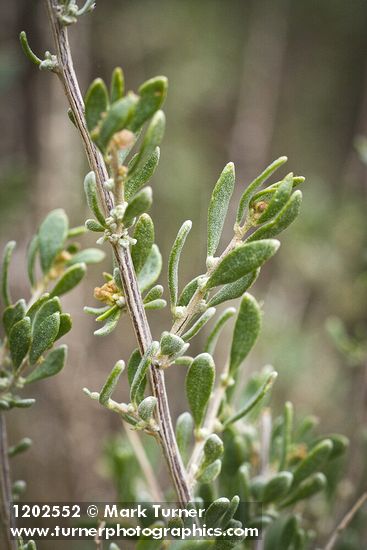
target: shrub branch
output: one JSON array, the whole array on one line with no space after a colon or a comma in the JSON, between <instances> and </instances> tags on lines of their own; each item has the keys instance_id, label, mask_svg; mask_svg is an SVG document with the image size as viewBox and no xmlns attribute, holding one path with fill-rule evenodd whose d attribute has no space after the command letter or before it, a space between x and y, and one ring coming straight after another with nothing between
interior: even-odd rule
<instances>
[{"instance_id":1,"label":"shrub branch","mask_svg":"<svg viewBox=\"0 0 367 550\"><path fill-rule=\"evenodd\" d=\"M44 0L47 8L55 42L58 66L55 71L60 79L85 148L90 167L95 172L98 191L105 212L108 216L114 205L110 192L102 185L109 177L103 158L91 140L86 125L84 114L84 104L73 64L66 27L62 25L57 16L58 4L56 0ZM186 478L186 474L177 445L172 424L167 396L163 371L151 364L150 369L150 381L153 393L157 400L157 419L159 427L159 439L177 494L180 503L184 504L190 501L191 496ZM151 332L146 316L129 249L121 247L117 244L112 244L113 252L119 269L125 295L127 307L141 354L144 354L152 342Z\"/></svg>"}]
</instances>

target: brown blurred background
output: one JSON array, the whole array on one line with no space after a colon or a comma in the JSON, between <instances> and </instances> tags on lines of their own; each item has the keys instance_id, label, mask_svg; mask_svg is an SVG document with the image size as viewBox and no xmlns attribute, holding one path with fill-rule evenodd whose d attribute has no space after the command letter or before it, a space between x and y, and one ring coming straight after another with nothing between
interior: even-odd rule
<instances>
[{"instance_id":1,"label":"brown blurred background","mask_svg":"<svg viewBox=\"0 0 367 550\"><path fill-rule=\"evenodd\" d=\"M183 283L202 271L206 236L206 210L211 190L226 161L236 161L238 198L244 185L274 158L284 153L290 158L286 168L307 177L302 215L283 237L280 253L266 268L253 293L264 302L264 326L260 340L247 363L247 373L270 362L280 374L272 400L277 411L288 398L294 402L298 414L306 412L319 416L323 432L339 431L352 437L347 474L357 488L362 479L365 454L363 424L366 418L365 357L352 358L338 353L325 328L329 316L340 316L353 339L365 340L366 316L366 168L355 146L356 136L367 134L367 3L363 0L200 0L97 0L97 10L70 30L76 68L83 91L97 75L108 80L115 65L123 66L128 88L135 89L145 79L160 73L168 77L170 85L166 106L167 126L160 165L154 178L154 217L158 242L165 260L181 221L191 217L194 226L179 274ZM73 225L82 224L87 216L81 184L87 168L80 141L66 114L66 103L56 76L39 71L23 57L18 41L19 31L26 29L32 48L40 54L53 46L41 0L9 0L2 3L0 65L0 226L2 243L12 238L18 243L12 274L13 293L17 298L29 295L25 273L25 252L28 241L45 214L56 206L65 208ZM11 441L28 434L35 441L32 450L14 462L15 476L28 481L27 500L113 500L115 487L106 474L102 456L106 441L121 429L118 419L83 396L81 388L99 389L115 360L127 357L135 345L127 319L113 335L101 340L93 336L94 320L83 312L83 304L94 305L93 288L101 282L100 266L90 268L83 286L64 300L65 309L73 314L74 331L65 338L70 347L68 365L60 376L31 388L38 401L31 410L12 412ZM184 410L183 372L178 370L167 374L174 416ZM169 324L168 312L150 314L156 338ZM230 237L232 224L227 224L225 239ZM85 236L84 243L94 245L93 237ZM217 362L224 360L226 350L221 350ZM191 351L201 351L198 340ZM108 259L103 269L111 268Z\"/></svg>"}]
</instances>

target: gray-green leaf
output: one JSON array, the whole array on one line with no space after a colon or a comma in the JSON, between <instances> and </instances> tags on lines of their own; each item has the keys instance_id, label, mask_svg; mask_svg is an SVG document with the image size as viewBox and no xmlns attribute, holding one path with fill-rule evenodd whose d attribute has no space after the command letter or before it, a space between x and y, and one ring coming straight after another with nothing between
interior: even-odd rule
<instances>
[{"instance_id":1,"label":"gray-green leaf","mask_svg":"<svg viewBox=\"0 0 367 550\"><path fill-rule=\"evenodd\" d=\"M5 332L8 336L11 329L14 324L22 319L26 314L26 304L24 299L20 299L16 304L8 306L3 313L3 323Z\"/></svg>"},{"instance_id":2,"label":"gray-green leaf","mask_svg":"<svg viewBox=\"0 0 367 550\"><path fill-rule=\"evenodd\" d=\"M135 111L128 128L135 132L143 125L145 121L152 117L155 112L160 108L163 103L167 93L168 82L166 77L162 76L157 76L143 83L140 87L138 91L140 97L136 106Z\"/></svg>"},{"instance_id":3,"label":"gray-green leaf","mask_svg":"<svg viewBox=\"0 0 367 550\"><path fill-rule=\"evenodd\" d=\"M194 422L192 417L189 412L184 412L177 418L176 427L176 438L179 450L184 464L186 464L189 457L190 450L193 436Z\"/></svg>"},{"instance_id":4,"label":"gray-green leaf","mask_svg":"<svg viewBox=\"0 0 367 550\"><path fill-rule=\"evenodd\" d=\"M11 358L14 366L17 369L21 364L28 352L31 344L31 322L29 317L25 317L14 324L10 332L9 337L9 345Z\"/></svg>"},{"instance_id":5,"label":"gray-green leaf","mask_svg":"<svg viewBox=\"0 0 367 550\"><path fill-rule=\"evenodd\" d=\"M39 247L42 271L46 274L50 269L56 257L63 248L67 237L68 229L68 219L63 209L56 209L48 214L39 229Z\"/></svg>"},{"instance_id":6,"label":"gray-green leaf","mask_svg":"<svg viewBox=\"0 0 367 550\"><path fill-rule=\"evenodd\" d=\"M219 291L215 293L208 303L209 307L218 305L226 301L236 299L242 296L253 284L256 280L260 272L260 268L245 275L234 282L222 286Z\"/></svg>"},{"instance_id":7,"label":"gray-green leaf","mask_svg":"<svg viewBox=\"0 0 367 550\"><path fill-rule=\"evenodd\" d=\"M140 290L143 292L149 288L155 283L159 276L161 272L162 268L162 258L158 246L154 244L148 257L148 258L140 272L139 272L137 277Z\"/></svg>"},{"instance_id":8,"label":"gray-green leaf","mask_svg":"<svg viewBox=\"0 0 367 550\"><path fill-rule=\"evenodd\" d=\"M141 168L135 172L132 176L127 179L125 186L125 197L128 202L135 194L153 175L158 164L160 156L160 150L157 146L151 155Z\"/></svg>"},{"instance_id":9,"label":"gray-green leaf","mask_svg":"<svg viewBox=\"0 0 367 550\"><path fill-rule=\"evenodd\" d=\"M199 332L211 318L215 315L216 309L212 307L206 310L197 320L182 336L183 340L186 342L193 338L193 337L199 333Z\"/></svg>"},{"instance_id":10,"label":"gray-green leaf","mask_svg":"<svg viewBox=\"0 0 367 550\"><path fill-rule=\"evenodd\" d=\"M88 205L90 209L94 214L100 224L104 227L105 225L105 217L100 209L98 201L97 186L96 181L95 174L92 170L86 176L84 180L84 189L87 200Z\"/></svg>"},{"instance_id":11,"label":"gray-green leaf","mask_svg":"<svg viewBox=\"0 0 367 550\"><path fill-rule=\"evenodd\" d=\"M67 263L67 265L73 265L77 263L92 264L101 262L105 258L105 254L103 250L95 248L89 248L82 250L73 255L71 259Z\"/></svg>"},{"instance_id":12,"label":"gray-green leaf","mask_svg":"<svg viewBox=\"0 0 367 550\"><path fill-rule=\"evenodd\" d=\"M29 374L25 381L27 384L32 383L45 378L54 376L62 370L65 364L67 355L67 345L62 345L49 353L41 364L35 368L31 374Z\"/></svg>"},{"instance_id":13,"label":"gray-green leaf","mask_svg":"<svg viewBox=\"0 0 367 550\"><path fill-rule=\"evenodd\" d=\"M324 474L320 472L311 475L300 484L281 504L281 508L292 505L298 501L304 499L309 498L315 494L319 492L325 488L327 484L327 480Z\"/></svg>"},{"instance_id":14,"label":"gray-green leaf","mask_svg":"<svg viewBox=\"0 0 367 550\"><path fill-rule=\"evenodd\" d=\"M214 385L215 373L215 366L212 358L208 353L204 353L197 356L192 363L188 370L186 378L186 393L188 401L194 420L196 428L200 427L204 418L207 405Z\"/></svg>"},{"instance_id":15,"label":"gray-green leaf","mask_svg":"<svg viewBox=\"0 0 367 550\"><path fill-rule=\"evenodd\" d=\"M169 258L168 271L168 278L169 290L170 296L171 308L175 307L177 303L178 289L178 271L180 256L188 234L190 232L192 225L192 221L188 220L183 223L180 229L174 242L171 250Z\"/></svg>"},{"instance_id":16,"label":"gray-green leaf","mask_svg":"<svg viewBox=\"0 0 367 550\"><path fill-rule=\"evenodd\" d=\"M206 288L211 288L228 283L232 283L237 280L260 267L270 258L276 253L280 245L279 241L271 239L249 243L245 243L238 246L223 258L207 281Z\"/></svg>"},{"instance_id":17,"label":"gray-green leaf","mask_svg":"<svg viewBox=\"0 0 367 550\"><path fill-rule=\"evenodd\" d=\"M137 241L132 247L131 254L136 273L140 272L148 258L154 243L154 225L151 217L147 214L142 214L136 224L133 236Z\"/></svg>"},{"instance_id":18,"label":"gray-green leaf","mask_svg":"<svg viewBox=\"0 0 367 550\"><path fill-rule=\"evenodd\" d=\"M138 368L141 361L141 355L138 349L134 350L129 359L127 366L127 372L129 385L131 386ZM136 399L139 404L144 398L144 395L147 379L148 378L144 377L141 383L137 392Z\"/></svg>"},{"instance_id":19,"label":"gray-green leaf","mask_svg":"<svg viewBox=\"0 0 367 550\"><path fill-rule=\"evenodd\" d=\"M133 114L138 99L135 95L130 94L113 103L107 112L100 125L99 130L93 135L93 139L101 150L105 150L114 134L126 128Z\"/></svg>"},{"instance_id":20,"label":"gray-green leaf","mask_svg":"<svg viewBox=\"0 0 367 550\"><path fill-rule=\"evenodd\" d=\"M8 281L8 276L9 266L11 259L12 255L16 245L15 241L11 241L7 243L4 249L2 261L1 274L1 295L5 306L9 306L11 303L11 295L9 290Z\"/></svg>"},{"instance_id":21,"label":"gray-green leaf","mask_svg":"<svg viewBox=\"0 0 367 550\"><path fill-rule=\"evenodd\" d=\"M113 103L118 100L122 98L124 94L124 75L123 71L120 67L116 67L113 71L111 81L110 92L111 102Z\"/></svg>"},{"instance_id":22,"label":"gray-green leaf","mask_svg":"<svg viewBox=\"0 0 367 550\"><path fill-rule=\"evenodd\" d=\"M256 178L249 185L242 196L240 200L236 219L238 224L241 223L242 219L247 208L253 195L258 188L281 166L287 161L287 157L284 156L279 158L272 163Z\"/></svg>"},{"instance_id":23,"label":"gray-green leaf","mask_svg":"<svg viewBox=\"0 0 367 550\"><path fill-rule=\"evenodd\" d=\"M300 211L302 199L302 191L296 190L286 204L272 221L258 228L247 240L248 243L262 239L268 239L277 235L286 229L297 217Z\"/></svg>"},{"instance_id":24,"label":"gray-green leaf","mask_svg":"<svg viewBox=\"0 0 367 550\"><path fill-rule=\"evenodd\" d=\"M99 397L99 401L102 405L106 405L111 397L116 387L120 377L125 368L125 364L123 360L117 361L109 375L100 393Z\"/></svg>"},{"instance_id":25,"label":"gray-green leaf","mask_svg":"<svg viewBox=\"0 0 367 550\"><path fill-rule=\"evenodd\" d=\"M134 218L139 216L148 210L149 210L152 204L152 188L148 186L144 188L136 194L127 207L123 219L123 224L126 226L130 226Z\"/></svg>"},{"instance_id":26,"label":"gray-green leaf","mask_svg":"<svg viewBox=\"0 0 367 550\"><path fill-rule=\"evenodd\" d=\"M325 464L331 453L333 446L331 439L326 439L315 446L303 460L298 464L293 473L294 477L293 482L293 486L297 485L312 474L320 470Z\"/></svg>"},{"instance_id":27,"label":"gray-green leaf","mask_svg":"<svg viewBox=\"0 0 367 550\"><path fill-rule=\"evenodd\" d=\"M265 210L257 220L257 224L261 224L269 220L275 216L283 207L288 201L292 192L293 186L293 173L287 175L285 179L280 183L268 205Z\"/></svg>"},{"instance_id":28,"label":"gray-green leaf","mask_svg":"<svg viewBox=\"0 0 367 550\"><path fill-rule=\"evenodd\" d=\"M150 122L144 137L140 151L132 160L128 167L128 172L130 176L145 163L146 159L150 157L155 150L157 146L159 146L163 138L165 129L165 114L160 110L155 113Z\"/></svg>"},{"instance_id":29,"label":"gray-green leaf","mask_svg":"<svg viewBox=\"0 0 367 550\"><path fill-rule=\"evenodd\" d=\"M289 491L293 480L293 476L291 472L285 471L281 471L273 476L265 485L262 497L262 501L265 505L266 503L277 501L284 497Z\"/></svg>"},{"instance_id":30,"label":"gray-green leaf","mask_svg":"<svg viewBox=\"0 0 367 550\"><path fill-rule=\"evenodd\" d=\"M138 403L139 389L145 377L153 357L156 355L159 349L159 342L153 342L148 348L141 360L136 371L131 385L130 394L131 402L137 405Z\"/></svg>"},{"instance_id":31,"label":"gray-green leaf","mask_svg":"<svg viewBox=\"0 0 367 550\"><path fill-rule=\"evenodd\" d=\"M98 124L101 118L102 114L106 112L109 104L108 93L105 83L101 78L97 78L90 85L86 94L85 101L85 116L88 130L91 132Z\"/></svg>"},{"instance_id":32,"label":"gray-green leaf","mask_svg":"<svg viewBox=\"0 0 367 550\"><path fill-rule=\"evenodd\" d=\"M79 263L74 265L73 265L66 270L53 289L50 294L52 296L59 296L68 292L74 288L82 279L86 273L86 265L83 263Z\"/></svg>"},{"instance_id":33,"label":"gray-green leaf","mask_svg":"<svg viewBox=\"0 0 367 550\"><path fill-rule=\"evenodd\" d=\"M204 350L206 352L213 356L218 338L224 326L229 319L235 315L236 309L232 307L225 309L220 316L216 323L207 340Z\"/></svg>"},{"instance_id":34,"label":"gray-green leaf","mask_svg":"<svg viewBox=\"0 0 367 550\"><path fill-rule=\"evenodd\" d=\"M39 242L38 235L34 235L28 247L27 252L27 267L28 277L32 287L34 286L35 280L34 269L35 271L35 263L37 254L39 247Z\"/></svg>"},{"instance_id":35,"label":"gray-green leaf","mask_svg":"<svg viewBox=\"0 0 367 550\"><path fill-rule=\"evenodd\" d=\"M208 211L208 234L207 253L208 257L214 256L218 246L222 232L230 200L234 189L235 179L235 173L234 164L230 161L226 166L222 172L214 188L211 198Z\"/></svg>"},{"instance_id":36,"label":"gray-green leaf","mask_svg":"<svg viewBox=\"0 0 367 550\"><path fill-rule=\"evenodd\" d=\"M30 363L33 365L47 349L51 347L56 338L59 331L60 325L60 312L56 312L46 318L41 324L36 327L33 334L33 338L30 351Z\"/></svg>"},{"instance_id":37,"label":"gray-green leaf","mask_svg":"<svg viewBox=\"0 0 367 550\"><path fill-rule=\"evenodd\" d=\"M94 331L94 335L101 336L106 336L110 334L114 331L118 324L119 319L121 315L121 308L110 308L114 310L113 311L109 310L109 312L106 323L101 328Z\"/></svg>"},{"instance_id":38,"label":"gray-green leaf","mask_svg":"<svg viewBox=\"0 0 367 550\"><path fill-rule=\"evenodd\" d=\"M261 326L261 310L256 300L250 294L246 294L242 299L234 329L230 354L230 365L229 369L231 374L235 373L252 348L259 334Z\"/></svg>"},{"instance_id":39,"label":"gray-green leaf","mask_svg":"<svg viewBox=\"0 0 367 550\"><path fill-rule=\"evenodd\" d=\"M256 406L259 403L263 400L268 393L272 387L277 377L277 372L272 372L264 383L259 389L242 408L228 419L224 424L226 426L237 421L245 416L251 412Z\"/></svg>"}]
</instances>

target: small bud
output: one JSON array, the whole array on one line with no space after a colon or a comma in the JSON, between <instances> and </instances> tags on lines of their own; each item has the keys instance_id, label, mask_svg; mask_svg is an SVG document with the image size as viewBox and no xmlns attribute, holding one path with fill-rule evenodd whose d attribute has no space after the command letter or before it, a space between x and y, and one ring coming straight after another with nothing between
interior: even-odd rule
<instances>
[{"instance_id":1,"label":"small bud","mask_svg":"<svg viewBox=\"0 0 367 550\"><path fill-rule=\"evenodd\" d=\"M153 396L148 396L150 397L147 397L139 404L138 409L138 414L142 420L146 421L145 422L149 423L153 416L157 403L157 398Z\"/></svg>"}]
</instances>

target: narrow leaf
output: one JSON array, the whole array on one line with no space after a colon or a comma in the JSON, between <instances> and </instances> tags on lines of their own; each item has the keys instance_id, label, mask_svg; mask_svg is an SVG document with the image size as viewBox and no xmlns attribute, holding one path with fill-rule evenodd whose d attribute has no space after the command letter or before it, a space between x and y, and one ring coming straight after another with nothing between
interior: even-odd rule
<instances>
[{"instance_id":1,"label":"narrow leaf","mask_svg":"<svg viewBox=\"0 0 367 550\"><path fill-rule=\"evenodd\" d=\"M204 451L204 458L203 463L200 467L206 467L222 456L224 452L224 446L222 441L217 434L211 434L206 440L204 446L203 453Z\"/></svg>"},{"instance_id":2,"label":"narrow leaf","mask_svg":"<svg viewBox=\"0 0 367 550\"><path fill-rule=\"evenodd\" d=\"M138 414L141 419L145 422L150 422L154 414L157 404L157 398L153 396L149 396L147 397L141 401L138 407Z\"/></svg>"},{"instance_id":3,"label":"narrow leaf","mask_svg":"<svg viewBox=\"0 0 367 550\"><path fill-rule=\"evenodd\" d=\"M119 360L115 365L109 375L100 393L99 397L99 401L102 405L106 405L111 397L116 387L120 377L125 368L125 364L123 360Z\"/></svg>"},{"instance_id":4,"label":"narrow leaf","mask_svg":"<svg viewBox=\"0 0 367 550\"><path fill-rule=\"evenodd\" d=\"M281 471L273 476L265 485L262 497L262 502L265 504L277 501L284 497L289 491L293 480L293 476L291 472L285 471Z\"/></svg>"},{"instance_id":5,"label":"narrow leaf","mask_svg":"<svg viewBox=\"0 0 367 550\"><path fill-rule=\"evenodd\" d=\"M115 134L126 128L133 114L135 106L138 100L137 96L130 94L113 103L107 112L100 125L99 130L93 137L95 142L102 151L105 151L110 141Z\"/></svg>"},{"instance_id":6,"label":"narrow leaf","mask_svg":"<svg viewBox=\"0 0 367 550\"><path fill-rule=\"evenodd\" d=\"M167 304L166 300L162 299L156 299L144 304L144 309L147 310L159 310L164 309L167 305Z\"/></svg>"},{"instance_id":7,"label":"narrow leaf","mask_svg":"<svg viewBox=\"0 0 367 550\"><path fill-rule=\"evenodd\" d=\"M213 356L215 349L219 336L225 325L227 321L235 315L237 309L230 307L223 311L216 323L207 340L204 350L206 352Z\"/></svg>"},{"instance_id":8,"label":"narrow leaf","mask_svg":"<svg viewBox=\"0 0 367 550\"><path fill-rule=\"evenodd\" d=\"M33 289L35 282L35 265L37 254L39 247L39 242L38 235L34 235L28 247L27 252L27 267L28 277Z\"/></svg>"},{"instance_id":9,"label":"narrow leaf","mask_svg":"<svg viewBox=\"0 0 367 550\"><path fill-rule=\"evenodd\" d=\"M184 464L186 464L189 457L192 442L194 426L194 422L192 417L189 412L184 412L177 418L176 427L176 438L179 450Z\"/></svg>"},{"instance_id":10,"label":"narrow leaf","mask_svg":"<svg viewBox=\"0 0 367 550\"><path fill-rule=\"evenodd\" d=\"M152 190L149 186L144 188L136 194L127 207L123 219L123 224L128 227L132 223L134 218L139 216L149 210L152 204Z\"/></svg>"},{"instance_id":11,"label":"narrow leaf","mask_svg":"<svg viewBox=\"0 0 367 550\"><path fill-rule=\"evenodd\" d=\"M17 455L27 451L31 446L32 445L32 441L30 438L26 437L20 440L17 444L11 447L9 447L8 451L8 455L9 457L13 457Z\"/></svg>"},{"instance_id":12,"label":"narrow leaf","mask_svg":"<svg viewBox=\"0 0 367 550\"><path fill-rule=\"evenodd\" d=\"M289 174L280 184L276 190L266 209L258 219L256 224L261 224L268 221L276 215L283 207L288 201L290 197L293 187L293 174Z\"/></svg>"},{"instance_id":13,"label":"narrow leaf","mask_svg":"<svg viewBox=\"0 0 367 550\"><path fill-rule=\"evenodd\" d=\"M147 214L141 215L136 224L133 236L137 241L132 247L131 254L136 273L140 272L148 258L154 243L154 225L151 217Z\"/></svg>"},{"instance_id":14,"label":"narrow leaf","mask_svg":"<svg viewBox=\"0 0 367 550\"><path fill-rule=\"evenodd\" d=\"M215 308L208 308L190 328L182 336L183 340L186 342L193 338L205 325L215 314L216 310Z\"/></svg>"},{"instance_id":15,"label":"narrow leaf","mask_svg":"<svg viewBox=\"0 0 367 550\"><path fill-rule=\"evenodd\" d=\"M103 232L105 229L100 223L93 219L87 219L85 223L85 227L90 231L95 232Z\"/></svg>"},{"instance_id":16,"label":"narrow leaf","mask_svg":"<svg viewBox=\"0 0 367 550\"><path fill-rule=\"evenodd\" d=\"M281 507L291 506L300 500L307 499L317 493L321 491L326 487L327 483L327 479L323 473L318 472L318 473L313 474L306 479L281 503Z\"/></svg>"},{"instance_id":17,"label":"narrow leaf","mask_svg":"<svg viewBox=\"0 0 367 550\"><path fill-rule=\"evenodd\" d=\"M183 223L180 229L174 242L171 250L169 258L168 271L168 278L169 290L170 296L171 308L175 307L177 303L178 289L178 271L180 256L188 234L190 232L192 225L192 221L188 220Z\"/></svg>"},{"instance_id":18,"label":"narrow leaf","mask_svg":"<svg viewBox=\"0 0 367 550\"><path fill-rule=\"evenodd\" d=\"M119 319L121 315L121 308L116 308L110 316L109 314L107 321L104 325L103 327L94 331L94 335L101 336L106 336L112 333L115 328L117 327Z\"/></svg>"},{"instance_id":19,"label":"narrow leaf","mask_svg":"<svg viewBox=\"0 0 367 550\"><path fill-rule=\"evenodd\" d=\"M63 209L56 209L48 214L39 229L39 247L42 270L44 274L48 273L56 257L63 248L67 237L68 227L68 219Z\"/></svg>"},{"instance_id":20,"label":"narrow leaf","mask_svg":"<svg viewBox=\"0 0 367 550\"><path fill-rule=\"evenodd\" d=\"M160 151L159 147L156 147L152 154L139 170L133 173L133 175L127 179L125 186L125 199L129 202L131 198L135 195L138 190L146 184L153 175L155 171L159 161L160 155Z\"/></svg>"},{"instance_id":21,"label":"narrow leaf","mask_svg":"<svg viewBox=\"0 0 367 550\"><path fill-rule=\"evenodd\" d=\"M42 305L50 299L50 295L49 293L45 293L37 300L30 306L27 312L27 316L31 318L32 323L35 317L35 316Z\"/></svg>"},{"instance_id":22,"label":"narrow leaf","mask_svg":"<svg viewBox=\"0 0 367 550\"><path fill-rule=\"evenodd\" d=\"M107 111L109 104L108 93L105 83L101 78L96 78L91 84L86 94L85 101L85 116L88 129L90 133L98 124L101 119L103 113Z\"/></svg>"},{"instance_id":23,"label":"narrow leaf","mask_svg":"<svg viewBox=\"0 0 367 550\"><path fill-rule=\"evenodd\" d=\"M11 241L7 243L4 249L2 261L1 274L1 295L5 306L9 306L11 303L11 295L9 290L8 281L8 276L9 266L11 259L12 255L16 245L15 241Z\"/></svg>"},{"instance_id":24,"label":"narrow leaf","mask_svg":"<svg viewBox=\"0 0 367 550\"><path fill-rule=\"evenodd\" d=\"M230 501L225 497L221 497L210 504L205 513L205 523L207 527L211 528L218 527L221 519L228 510L230 505Z\"/></svg>"},{"instance_id":25,"label":"narrow leaf","mask_svg":"<svg viewBox=\"0 0 367 550\"><path fill-rule=\"evenodd\" d=\"M204 353L197 356L192 363L188 370L186 378L186 393L188 401L194 420L196 428L200 427L204 418L207 405L210 398L214 383L215 375L215 366L212 358L208 353Z\"/></svg>"},{"instance_id":26,"label":"narrow leaf","mask_svg":"<svg viewBox=\"0 0 367 550\"><path fill-rule=\"evenodd\" d=\"M217 249L219 243L227 213L230 200L234 189L235 179L235 171L233 163L228 163L222 172L214 188L211 198L208 211L208 232L207 255L209 257L213 257Z\"/></svg>"},{"instance_id":27,"label":"narrow leaf","mask_svg":"<svg viewBox=\"0 0 367 550\"><path fill-rule=\"evenodd\" d=\"M20 299L16 304L8 306L3 313L3 323L4 329L6 334L9 335L11 329L14 324L24 318L26 314L26 304L24 299Z\"/></svg>"},{"instance_id":28,"label":"narrow leaf","mask_svg":"<svg viewBox=\"0 0 367 550\"><path fill-rule=\"evenodd\" d=\"M291 402L286 402L284 408L283 418L282 437L282 444L279 468L280 471L286 469L288 461L288 456L291 446L292 442L293 422L293 406Z\"/></svg>"},{"instance_id":29,"label":"narrow leaf","mask_svg":"<svg viewBox=\"0 0 367 550\"><path fill-rule=\"evenodd\" d=\"M277 372L272 372L262 386L248 402L245 406L227 420L224 424L225 427L233 423L242 418L248 414L254 409L256 405L262 401L271 389L277 377Z\"/></svg>"},{"instance_id":30,"label":"narrow leaf","mask_svg":"<svg viewBox=\"0 0 367 550\"><path fill-rule=\"evenodd\" d=\"M261 239L268 239L277 235L283 231L296 219L299 214L302 200L302 192L298 190L294 192L290 199L275 218L270 222L257 229L247 240L248 243L252 241L257 241Z\"/></svg>"},{"instance_id":31,"label":"narrow leaf","mask_svg":"<svg viewBox=\"0 0 367 550\"><path fill-rule=\"evenodd\" d=\"M105 217L100 209L98 201L97 187L95 175L93 171L90 171L86 176L84 180L84 190L86 195L88 206L95 216L100 224L105 227Z\"/></svg>"},{"instance_id":32,"label":"narrow leaf","mask_svg":"<svg viewBox=\"0 0 367 550\"><path fill-rule=\"evenodd\" d=\"M124 76L123 71L120 67L116 67L113 71L111 81L110 92L111 102L113 103L117 101L123 97L124 93Z\"/></svg>"},{"instance_id":33,"label":"narrow leaf","mask_svg":"<svg viewBox=\"0 0 367 550\"><path fill-rule=\"evenodd\" d=\"M298 464L293 473L294 477L293 486L297 485L312 474L319 471L325 464L330 455L332 451L333 445L331 440L325 439L315 446L302 461Z\"/></svg>"},{"instance_id":34,"label":"narrow leaf","mask_svg":"<svg viewBox=\"0 0 367 550\"><path fill-rule=\"evenodd\" d=\"M138 349L135 349L131 355L128 362L127 369L128 380L130 387L131 387L136 373L141 361L141 355ZM144 398L144 394L147 381L147 377L144 377L137 391L136 399L139 404Z\"/></svg>"},{"instance_id":35,"label":"narrow leaf","mask_svg":"<svg viewBox=\"0 0 367 550\"><path fill-rule=\"evenodd\" d=\"M134 378L131 385L130 394L131 403L138 404L137 397L138 399L140 385L145 377L153 357L156 355L159 349L159 342L153 342L149 347L144 355L141 360L135 373Z\"/></svg>"},{"instance_id":36,"label":"narrow leaf","mask_svg":"<svg viewBox=\"0 0 367 550\"><path fill-rule=\"evenodd\" d=\"M216 306L224 302L231 300L236 299L244 295L244 294L254 283L258 277L260 272L260 268L251 272L238 279L237 281L223 285L221 289L207 302L209 307Z\"/></svg>"},{"instance_id":37,"label":"narrow leaf","mask_svg":"<svg viewBox=\"0 0 367 550\"><path fill-rule=\"evenodd\" d=\"M101 249L93 248L87 248L73 255L71 259L67 263L67 265L73 265L79 263L92 264L101 262L105 257L105 253Z\"/></svg>"},{"instance_id":38,"label":"narrow leaf","mask_svg":"<svg viewBox=\"0 0 367 550\"><path fill-rule=\"evenodd\" d=\"M156 285L146 294L143 300L144 305L145 304L155 300L161 298L161 297L163 293L163 286L159 285Z\"/></svg>"},{"instance_id":39,"label":"narrow leaf","mask_svg":"<svg viewBox=\"0 0 367 550\"><path fill-rule=\"evenodd\" d=\"M33 326L33 332L35 332L45 319L54 313L57 312L61 313L61 305L60 301L58 297L54 297L42 303L38 309L34 317Z\"/></svg>"},{"instance_id":40,"label":"narrow leaf","mask_svg":"<svg viewBox=\"0 0 367 550\"><path fill-rule=\"evenodd\" d=\"M138 282L141 292L143 292L149 288L155 283L159 276L161 272L162 268L162 258L158 247L155 243L152 248L148 258L140 272L138 274Z\"/></svg>"},{"instance_id":41,"label":"narrow leaf","mask_svg":"<svg viewBox=\"0 0 367 550\"><path fill-rule=\"evenodd\" d=\"M237 223L241 223L243 217L252 197L255 192L275 171L287 161L287 157L284 156L279 158L272 163L256 178L251 182L242 196L240 200L238 209L237 214Z\"/></svg>"},{"instance_id":42,"label":"narrow leaf","mask_svg":"<svg viewBox=\"0 0 367 550\"><path fill-rule=\"evenodd\" d=\"M140 97L135 109L133 117L129 127L134 133L143 125L145 121L152 117L155 112L161 107L166 97L168 84L166 77L162 76L158 76L147 81L141 85L138 91Z\"/></svg>"},{"instance_id":43,"label":"narrow leaf","mask_svg":"<svg viewBox=\"0 0 367 550\"><path fill-rule=\"evenodd\" d=\"M57 336L60 326L60 313L56 312L46 318L41 324L37 326L33 334L33 338L30 351L30 362L33 366L36 362L45 351L51 347Z\"/></svg>"},{"instance_id":44,"label":"narrow leaf","mask_svg":"<svg viewBox=\"0 0 367 550\"><path fill-rule=\"evenodd\" d=\"M194 295L198 287L198 284L199 280L202 276L203 275L199 275L188 283L184 288L181 293L178 300L177 305L180 306L187 306Z\"/></svg>"},{"instance_id":45,"label":"narrow leaf","mask_svg":"<svg viewBox=\"0 0 367 550\"><path fill-rule=\"evenodd\" d=\"M29 317L25 317L14 324L10 332L9 337L9 344L11 359L16 370L21 364L28 352L31 344L31 322Z\"/></svg>"},{"instance_id":46,"label":"narrow leaf","mask_svg":"<svg viewBox=\"0 0 367 550\"><path fill-rule=\"evenodd\" d=\"M223 258L207 281L206 288L212 288L224 284L236 281L245 275L255 270L260 267L270 258L276 253L280 245L279 241L273 239L241 244Z\"/></svg>"},{"instance_id":47,"label":"narrow leaf","mask_svg":"<svg viewBox=\"0 0 367 550\"><path fill-rule=\"evenodd\" d=\"M67 352L67 346L63 345L53 350L46 356L45 360L32 371L28 376L25 381L27 384L32 383L45 378L54 376L60 372L64 367L66 362Z\"/></svg>"},{"instance_id":48,"label":"narrow leaf","mask_svg":"<svg viewBox=\"0 0 367 550\"><path fill-rule=\"evenodd\" d=\"M71 266L66 270L53 289L50 294L52 296L60 296L68 292L74 288L82 279L86 273L86 266L84 263L80 263Z\"/></svg>"},{"instance_id":49,"label":"narrow leaf","mask_svg":"<svg viewBox=\"0 0 367 550\"><path fill-rule=\"evenodd\" d=\"M210 465L198 476L198 480L202 483L206 484L207 483L212 483L219 475L221 471L222 463L220 459L218 459Z\"/></svg>"},{"instance_id":50,"label":"narrow leaf","mask_svg":"<svg viewBox=\"0 0 367 550\"><path fill-rule=\"evenodd\" d=\"M66 313L62 313L60 316L60 325L56 340L58 340L66 334L72 329L72 320L70 314Z\"/></svg>"},{"instance_id":51,"label":"narrow leaf","mask_svg":"<svg viewBox=\"0 0 367 550\"><path fill-rule=\"evenodd\" d=\"M256 300L249 294L245 294L241 302L234 329L230 354L230 365L229 369L231 374L235 373L252 348L259 334L261 326L261 310Z\"/></svg>"},{"instance_id":52,"label":"narrow leaf","mask_svg":"<svg viewBox=\"0 0 367 550\"><path fill-rule=\"evenodd\" d=\"M128 167L128 172L130 176L144 164L147 158L149 158L155 150L157 146L159 146L163 138L165 129L165 116L163 111L157 111L150 122L144 137L140 151L132 160Z\"/></svg>"}]
</instances>

